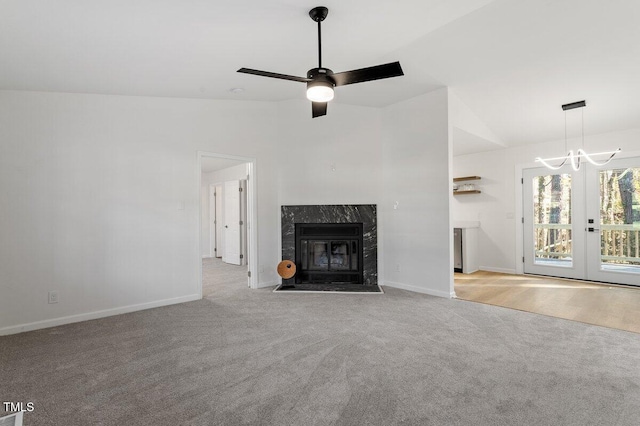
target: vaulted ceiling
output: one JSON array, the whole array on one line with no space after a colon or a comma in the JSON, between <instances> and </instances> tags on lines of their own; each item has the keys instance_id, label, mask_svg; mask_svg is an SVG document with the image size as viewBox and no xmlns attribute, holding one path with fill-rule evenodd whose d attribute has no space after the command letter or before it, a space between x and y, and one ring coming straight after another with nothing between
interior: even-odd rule
<instances>
[{"instance_id":1,"label":"vaulted ceiling","mask_svg":"<svg viewBox=\"0 0 640 426\"><path fill-rule=\"evenodd\" d=\"M561 104L586 99L585 130L587 134L638 127L640 115L640 0L397 0L393 2L379 0L321 1L330 11L323 25L323 65L337 72L400 60L406 76L345 87L337 89L335 102L380 107L448 85L458 97L507 147L562 138L565 132ZM238 68L246 67L302 76L317 64L316 24L308 17L308 10L319 4L288 0L131 0L1 0L0 7L0 89L269 101L304 98L304 84L235 73ZM230 92L233 87L245 89L240 93Z\"/></svg>"}]
</instances>

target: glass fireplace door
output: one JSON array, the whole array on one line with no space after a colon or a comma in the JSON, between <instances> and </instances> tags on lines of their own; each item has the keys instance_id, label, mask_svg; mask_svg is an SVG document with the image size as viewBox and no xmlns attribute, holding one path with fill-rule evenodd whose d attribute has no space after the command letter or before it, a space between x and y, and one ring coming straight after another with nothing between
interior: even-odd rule
<instances>
[{"instance_id":1,"label":"glass fireplace door","mask_svg":"<svg viewBox=\"0 0 640 426\"><path fill-rule=\"evenodd\" d=\"M295 278L295 283L350 283L363 284L363 278L362 223L340 223L338 224L296 224L296 260L297 272Z\"/></svg>"}]
</instances>

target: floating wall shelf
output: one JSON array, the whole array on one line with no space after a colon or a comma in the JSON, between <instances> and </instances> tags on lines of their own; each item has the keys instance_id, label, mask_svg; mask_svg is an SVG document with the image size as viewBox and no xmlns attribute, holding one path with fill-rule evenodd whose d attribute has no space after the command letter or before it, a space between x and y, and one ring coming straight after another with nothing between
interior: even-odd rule
<instances>
[{"instance_id":1,"label":"floating wall shelf","mask_svg":"<svg viewBox=\"0 0 640 426\"><path fill-rule=\"evenodd\" d=\"M453 182L459 182L468 181L479 180L482 178L479 176L465 176L467 177L463 177L453 178ZM482 191L475 189L472 190L463 190L453 191L454 196L455 195L462 194L478 194Z\"/></svg>"},{"instance_id":2,"label":"floating wall shelf","mask_svg":"<svg viewBox=\"0 0 640 426\"><path fill-rule=\"evenodd\" d=\"M466 176L468 177L463 177L453 178L453 182L469 181L474 180L479 180L482 178L478 176Z\"/></svg>"}]
</instances>

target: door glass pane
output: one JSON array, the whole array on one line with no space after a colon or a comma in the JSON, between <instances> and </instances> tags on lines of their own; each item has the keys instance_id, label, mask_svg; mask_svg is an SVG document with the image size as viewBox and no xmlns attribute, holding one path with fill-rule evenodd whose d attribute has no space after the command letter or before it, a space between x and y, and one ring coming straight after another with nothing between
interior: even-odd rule
<instances>
[{"instance_id":1,"label":"door glass pane","mask_svg":"<svg viewBox=\"0 0 640 426\"><path fill-rule=\"evenodd\" d=\"M331 270L351 270L350 259L350 245L348 241L331 241Z\"/></svg>"},{"instance_id":2,"label":"door glass pane","mask_svg":"<svg viewBox=\"0 0 640 426\"><path fill-rule=\"evenodd\" d=\"M327 251L328 251L328 241L317 241L313 240L309 242L309 270L328 270L328 262L329 260Z\"/></svg>"},{"instance_id":3,"label":"door glass pane","mask_svg":"<svg viewBox=\"0 0 640 426\"><path fill-rule=\"evenodd\" d=\"M600 213L601 269L640 273L640 168L621 168L619 169L601 170L599 174L600 192Z\"/></svg>"},{"instance_id":4,"label":"door glass pane","mask_svg":"<svg viewBox=\"0 0 640 426\"><path fill-rule=\"evenodd\" d=\"M305 270L309 269L308 262L308 241L306 240L301 240L301 249L300 247L301 253L301 266L303 270Z\"/></svg>"},{"instance_id":5,"label":"door glass pane","mask_svg":"<svg viewBox=\"0 0 640 426\"><path fill-rule=\"evenodd\" d=\"M536 176L532 178L533 190L534 255L534 263L551 266L572 267L572 256L571 204L571 174L555 174L554 175Z\"/></svg>"}]
</instances>

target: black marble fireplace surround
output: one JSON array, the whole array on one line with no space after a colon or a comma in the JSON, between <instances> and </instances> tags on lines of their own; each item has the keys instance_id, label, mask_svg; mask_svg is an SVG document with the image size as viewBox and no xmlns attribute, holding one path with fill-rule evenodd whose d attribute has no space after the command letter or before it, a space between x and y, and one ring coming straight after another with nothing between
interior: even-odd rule
<instances>
[{"instance_id":1,"label":"black marble fireplace surround","mask_svg":"<svg viewBox=\"0 0 640 426\"><path fill-rule=\"evenodd\" d=\"M298 206L281 206L282 248L282 259L296 262L297 274L292 278L287 280L283 279L283 286L301 284L307 289L312 289L315 284L329 286L335 282L336 288L341 285L351 288L377 286L377 205L298 205ZM316 264L328 263L330 271L308 271L314 249L310 244L313 239L326 241L327 252L330 259L316 259ZM303 256L307 256L303 264ZM317 238L313 237L316 232Z\"/></svg>"}]
</instances>

